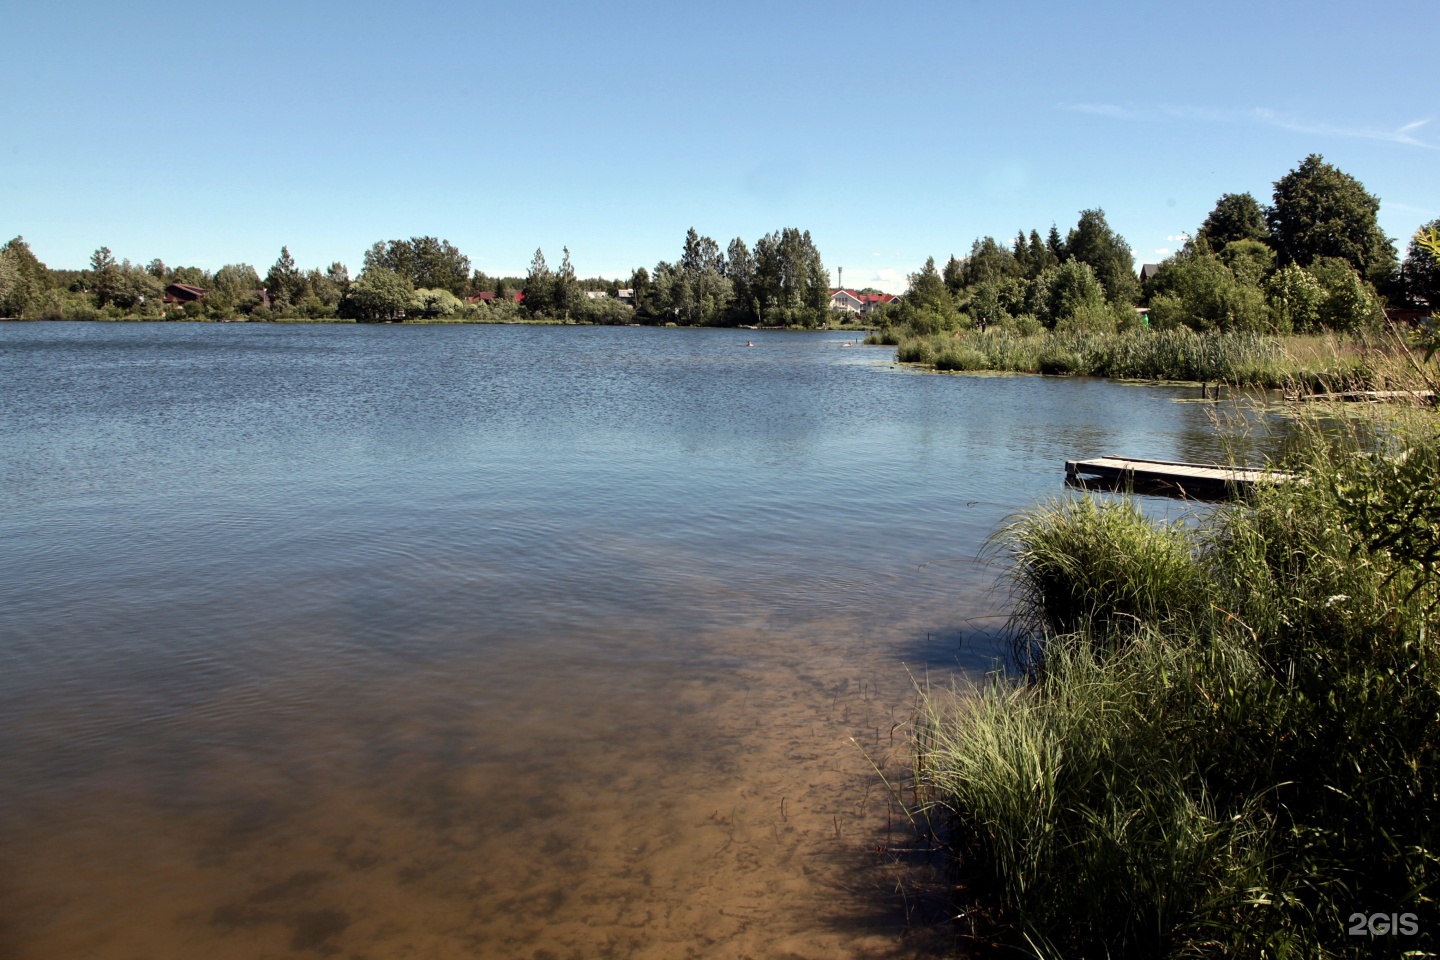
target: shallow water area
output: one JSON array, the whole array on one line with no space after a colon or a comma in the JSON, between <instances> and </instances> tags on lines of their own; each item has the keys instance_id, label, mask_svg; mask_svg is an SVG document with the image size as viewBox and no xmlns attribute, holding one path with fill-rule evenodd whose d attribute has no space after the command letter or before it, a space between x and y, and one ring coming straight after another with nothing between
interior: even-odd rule
<instances>
[{"instance_id":1,"label":"shallow water area","mask_svg":"<svg viewBox=\"0 0 1440 960\"><path fill-rule=\"evenodd\" d=\"M846 348L842 334L626 328L0 323L0 922L4 957L832 957L910 956L943 946L943 927L904 896L903 829L870 760L901 767L913 677L983 670L996 654L1004 600L976 553L1005 515L1063 489L1063 460L1113 453L1190 461L1222 456L1209 405L1168 402L1198 389L1042 378L929 376L893 367L891 348ZM1276 442L1260 435L1240 445L1255 456Z\"/></svg>"}]
</instances>

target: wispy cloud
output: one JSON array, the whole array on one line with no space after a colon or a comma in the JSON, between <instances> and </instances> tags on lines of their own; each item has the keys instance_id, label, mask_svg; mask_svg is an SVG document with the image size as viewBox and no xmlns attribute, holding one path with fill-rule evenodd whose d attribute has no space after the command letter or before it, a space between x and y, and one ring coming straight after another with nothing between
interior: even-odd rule
<instances>
[{"instance_id":1,"label":"wispy cloud","mask_svg":"<svg viewBox=\"0 0 1440 960\"><path fill-rule=\"evenodd\" d=\"M1419 119L1393 129L1316 122L1263 107L1236 109L1208 107L1195 105L1074 102L1063 102L1058 105L1063 110L1119 120L1141 122L1158 122L1178 120L1193 122L1258 125L1311 135L1321 135L1395 143L1432 150L1440 150L1440 143L1432 137L1422 137L1421 133L1434 118Z\"/></svg>"},{"instance_id":2,"label":"wispy cloud","mask_svg":"<svg viewBox=\"0 0 1440 960\"><path fill-rule=\"evenodd\" d=\"M1120 119L1141 119L1133 109L1110 103L1061 103L1060 107L1069 111L1104 116Z\"/></svg>"}]
</instances>

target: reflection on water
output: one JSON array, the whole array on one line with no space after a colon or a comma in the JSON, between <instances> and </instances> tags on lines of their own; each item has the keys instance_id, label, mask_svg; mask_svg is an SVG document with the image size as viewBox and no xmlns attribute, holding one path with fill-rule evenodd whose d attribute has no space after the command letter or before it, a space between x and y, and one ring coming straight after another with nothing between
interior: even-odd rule
<instances>
[{"instance_id":1,"label":"reflection on water","mask_svg":"<svg viewBox=\"0 0 1440 960\"><path fill-rule=\"evenodd\" d=\"M0 956L109 958L333 954L358 957L912 956L926 938L906 935L906 905L890 849L904 842L871 764L901 747L914 674L989 664L1003 602L976 550L1005 514L1062 489L1064 459L1114 453L1193 461L1219 455L1208 406L1169 402L1194 390L1085 381L923 375L890 367L888 349L842 349L837 335L631 329L0 324L0 877Z\"/></svg>"}]
</instances>

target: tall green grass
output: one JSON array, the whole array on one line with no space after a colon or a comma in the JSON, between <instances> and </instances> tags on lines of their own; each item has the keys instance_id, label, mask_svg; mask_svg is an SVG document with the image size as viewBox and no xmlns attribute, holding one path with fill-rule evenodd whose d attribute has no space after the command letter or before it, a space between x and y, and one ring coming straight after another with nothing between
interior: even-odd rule
<instances>
[{"instance_id":1,"label":"tall green grass","mask_svg":"<svg viewBox=\"0 0 1440 960\"><path fill-rule=\"evenodd\" d=\"M897 359L901 362L928 365L942 371L988 370L1137 379L1215 382L1264 387L1318 386L1326 382L1369 383L1375 374L1363 356L1332 342L1330 351L1317 350L1307 341L1303 350L1289 350L1295 338L1242 333L1198 333L1182 328L1162 331L1139 330L1124 333L1046 332L1025 337L1008 331L964 331L956 335L898 338Z\"/></svg>"},{"instance_id":2,"label":"tall green grass","mask_svg":"<svg viewBox=\"0 0 1440 960\"><path fill-rule=\"evenodd\" d=\"M994 936L1038 957L1343 957L1435 951L1440 937L1435 885L1440 873L1440 425L1419 412L1407 423L1388 422L1377 445L1310 430L1292 465L1307 481L1260 489L1251 500L1224 505L1202 526L1158 523L1127 501L1084 496L1043 506L1008 523L994 543L1010 565L1023 668L959 692L925 697L916 730L916 785L932 821L942 824L992 910ZM1353 937L1347 933L1352 913L1415 913L1421 930L1415 936Z\"/></svg>"}]
</instances>

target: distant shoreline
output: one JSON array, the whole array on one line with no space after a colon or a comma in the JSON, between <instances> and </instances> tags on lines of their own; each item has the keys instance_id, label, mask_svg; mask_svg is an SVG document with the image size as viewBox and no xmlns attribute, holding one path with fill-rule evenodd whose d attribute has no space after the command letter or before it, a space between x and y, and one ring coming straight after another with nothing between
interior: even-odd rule
<instances>
[{"instance_id":1,"label":"distant shoreline","mask_svg":"<svg viewBox=\"0 0 1440 960\"><path fill-rule=\"evenodd\" d=\"M609 324L548 319L506 320L483 320L475 319L453 320L427 319L387 321L364 321L346 318L274 318L265 320L177 317L173 319L149 317L98 317L91 319L36 319L0 317L0 323L54 324L58 323L151 324L164 325L187 324L215 325L224 324L277 325L429 326L549 326L639 328L695 330L742 330L752 332L840 332L858 335L874 333L875 327L852 325L808 327L802 325L782 326L723 326L637 323Z\"/></svg>"}]
</instances>

